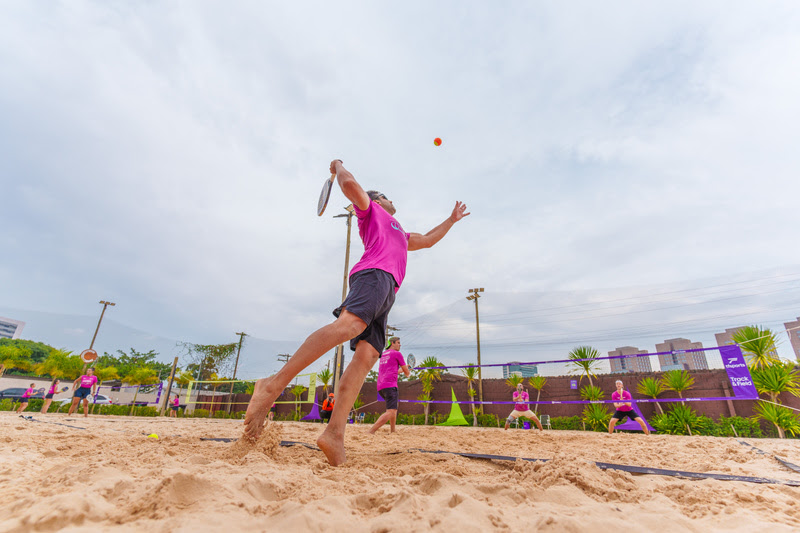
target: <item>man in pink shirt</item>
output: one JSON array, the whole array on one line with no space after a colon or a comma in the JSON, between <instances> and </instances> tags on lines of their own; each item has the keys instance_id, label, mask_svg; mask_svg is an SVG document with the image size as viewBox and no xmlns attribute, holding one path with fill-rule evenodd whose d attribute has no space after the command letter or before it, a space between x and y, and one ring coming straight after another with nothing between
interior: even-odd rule
<instances>
[{"instance_id":1,"label":"man in pink shirt","mask_svg":"<svg viewBox=\"0 0 800 533\"><path fill-rule=\"evenodd\" d=\"M96 391L98 379L94 374L94 369L91 367L86 370L87 373L74 381L73 386L74 393L73 396L72 403L68 412L69 417L75 410L78 403L82 400L83 402L84 417L88 417L88 399L89 395L94 395Z\"/></svg>"},{"instance_id":2,"label":"man in pink shirt","mask_svg":"<svg viewBox=\"0 0 800 533\"><path fill-rule=\"evenodd\" d=\"M398 410L398 379L399 371L402 370L406 377L410 377L410 371L400 351L401 343L399 337L393 336L390 340L390 347L380 356L377 386L378 392L386 403L386 412L379 417L369 431L373 434L388 421L390 425L390 432L394 432Z\"/></svg>"},{"instance_id":3,"label":"man in pink shirt","mask_svg":"<svg viewBox=\"0 0 800 533\"><path fill-rule=\"evenodd\" d=\"M615 425L627 417L631 420L636 421L640 426L645 434L649 435L650 433L644 421L636 412L632 406L632 397L630 393L624 390L624 386L622 380L616 380L616 390L612 395L612 399L616 410L609 422L609 433L613 433Z\"/></svg>"},{"instance_id":4,"label":"man in pink shirt","mask_svg":"<svg viewBox=\"0 0 800 533\"><path fill-rule=\"evenodd\" d=\"M506 421L504 429L509 429L510 424L520 417L525 417L534 421L540 431L544 431L539 419L534 412L530 410L528 403L529 399L529 395L527 391L525 391L522 383L518 383L516 390L512 395L512 401L517 402Z\"/></svg>"},{"instance_id":5,"label":"man in pink shirt","mask_svg":"<svg viewBox=\"0 0 800 533\"><path fill-rule=\"evenodd\" d=\"M407 252L431 247L444 237L456 222L468 215L464 204L458 201L448 218L426 234L407 233L393 216L396 210L391 200L378 191L366 191L344 167L341 160L333 160L330 165L330 172L334 175L344 195L351 201L358 220L359 233L365 248L363 256L350 272L350 289L344 302L334 310L335 321L311 334L276 375L256 381L254 392L246 413L243 439L254 440L261 434L269 408L296 375L336 346L348 340L355 354L342 376L330 422L317 442L330 464L336 466L345 462L344 434L348 415L367 374L374 365L385 346L385 334L388 315L405 275Z\"/></svg>"}]
</instances>

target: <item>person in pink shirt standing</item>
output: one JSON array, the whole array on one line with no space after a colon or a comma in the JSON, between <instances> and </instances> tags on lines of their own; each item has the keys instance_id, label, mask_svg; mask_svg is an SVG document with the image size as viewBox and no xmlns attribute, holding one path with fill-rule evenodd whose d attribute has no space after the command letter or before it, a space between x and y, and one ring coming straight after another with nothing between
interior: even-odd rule
<instances>
[{"instance_id":1,"label":"person in pink shirt standing","mask_svg":"<svg viewBox=\"0 0 800 533\"><path fill-rule=\"evenodd\" d=\"M530 410L528 403L529 399L529 395L527 391L525 391L522 383L517 384L517 389L512 395L512 401L517 402L505 423L505 430L509 429L510 424L520 417L523 416L534 421L540 431L544 431L539 419L534 412Z\"/></svg>"},{"instance_id":2,"label":"person in pink shirt standing","mask_svg":"<svg viewBox=\"0 0 800 533\"><path fill-rule=\"evenodd\" d=\"M364 190L351 173L344 168L341 160L333 160L330 165L330 173L334 175L343 193L352 203L357 218L359 231L365 250L360 260L350 272L350 289L344 302L333 311L336 320L311 334L289 360L275 375L257 381L246 415L243 439L253 441L262 433L269 408L295 376L330 350L348 340L355 353L341 379L331 419L317 442L330 464L336 466L345 462L344 434L348 415L367 375L386 346L385 340L388 315L405 275L407 252L431 247L441 240L455 224L469 214L464 204L457 202L448 218L426 234L408 233L393 216L396 211L392 201L380 192Z\"/></svg>"},{"instance_id":3,"label":"person in pink shirt standing","mask_svg":"<svg viewBox=\"0 0 800 533\"><path fill-rule=\"evenodd\" d=\"M173 399L172 402L169 415L171 417L177 417L177 413L179 409L180 403L179 399L179 395L176 394Z\"/></svg>"},{"instance_id":4,"label":"person in pink shirt standing","mask_svg":"<svg viewBox=\"0 0 800 533\"><path fill-rule=\"evenodd\" d=\"M388 421L390 424L390 432L394 433L398 409L398 379L399 371L402 370L406 377L410 377L411 373L400 351L401 343L399 337L393 336L390 340L390 347L380 356L377 384L378 393L385 400L387 410L376 421L370 430L372 435Z\"/></svg>"},{"instance_id":5,"label":"person in pink shirt standing","mask_svg":"<svg viewBox=\"0 0 800 533\"><path fill-rule=\"evenodd\" d=\"M60 383L60 379L54 379L45 397L45 400L42 407L41 412L42 414L46 414L52 402L54 396L58 391L58 386Z\"/></svg>"},{"instance_id":6,"label":"person in pink shirt standing","mask_svg":"<svg viewBox=\"0 0 800 533\"><path fill-rule=\"evenodd\" d=\"M85 371L88 372L74 381L73 386L74 393L73 396L72 403L68 412L68 416L74 412L78 403L82 400L83 402L84 417L88 417L88 399L89 395L94 395L96 391L98 379L94 374L94 369L90 367Z\"/></svg>"},{"instance_id":7,"label":"person in pink shirt standing","mask_svg":"<svg viewBox=\"0 0 800 533\"><path fill-rule=\"evenodd\" d=\"M35 383L31 383L29 388L24 392L20 400L21 404L16 411L16 414L20 414L22 412L27 408L30 398L38 392L35 388Z\"/></svg>"},{"instance_id":8,"label":"person in pink shirt standing","mask_svg":"<svg viewBox=\"0 0 800 533\"><path fill-rule=\"evenodd\" d=\"M616 380L616 390L612 395L612 400L614 400L615 412L610 420L608 428L609 433L613 433L615 427L617 423L623 420L627 417L631 420L636 421L640 426L645 434L651 434L645 422L636 412L632 406L632 397L630 393L624 390L624 386L622 380Z\"/></svg>"}]
</instances>

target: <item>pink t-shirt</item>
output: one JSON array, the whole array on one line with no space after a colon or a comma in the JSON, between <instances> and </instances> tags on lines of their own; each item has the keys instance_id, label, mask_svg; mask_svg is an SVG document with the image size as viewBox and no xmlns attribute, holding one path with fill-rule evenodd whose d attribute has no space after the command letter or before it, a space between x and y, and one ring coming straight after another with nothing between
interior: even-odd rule
<instances>
[{"instance_id":1,"label":"pink t-shirt","mask_svg":"<svg viewBox=\"0 0 800 533\"><path fill-rule=\"evenodd\" d=\"M525 402L529 401L529 394L525 391L520 392L516 391L513 394L512 398L514 401ZM526 411L530 409L527 403L516 403L513 410L522 411Z\"/></svg>"},{"instance_id":2,"label":"pink t-shirt","mask_svg":"<svg viewBox=\"0 0 800 533\"><path fill-rule=\"evenodd\" d=\"M616 390L612 394L612 400L617 401L630 401L632 398L631 394L627 391L623 390L622 397L620 395ZM631 406L623 405L616 410L623 411L630 411L633 409Z\"/></svg>"},{"instance_id":3,"label":"pink t-shirt","mask_svg":"<svg viewBox=\"0 0 800 533\"><path fill-rule=\"evenodd\" d=\"M34 394L35 390L34 388L28 388L23 395L22 398L28 398L32 395Z\"/></svg>"},{"instance_id":4,"label":"pink t-shirt","mask_svg":"<svg viewBox=\"0 0 800 533\"><path fill-rule=\"evenodd\" d=\"M87 388L92 387L98 381L97 376L93 375L89 376L90 375L82 375L80 379L80 387Z\"/></svg>"},{"instance_id":5,"label":"pink t-shirt","mask_svg":"<svg viewBox=\"0 0 800 533\"><path fill-rule=\"evenodd\" d=\"M402 355L399 351L393 350L386 350L380 357L377 385L377 391L387 388L397 387L398 381L399 368L406 364Z\"/></svg>"},{"instance_id":6,"label":"pink t-shirt","mask_svg":"<svg viewBox=\"0 0 800 533\"><path fill-rule=\"evenodd\" d=\"M178 407L179 405L179 397L175 397L172 403L173 403L173 406Z\"/></svg>"},{"instance_id":7,"label":"pink t-shirt","mask_svg":"<svg viewBox=\"0 0 800 533\"><path fill-rule=\"evenodd\" d=\"M48 394L55 394L57 387L57 385L56 384L52 384L48 392Z\"/></svg>"},{"instance_id":8,"label":"pink t-shirt","mask_svg":"<svg viewBox=\"0 0 800 533\"><path fill-rule=\"evenodd\" d=\"M371 201L368 208L364 211L353 205L358 221L359 233L365 248L364 253L359 261L351 270L350 275L368 269L380 269L392 275L396 283L395 293L398 290L404 278L406 269L409 234L405 232L397 221L375 202Z\"/></svg>"}]
</instances>

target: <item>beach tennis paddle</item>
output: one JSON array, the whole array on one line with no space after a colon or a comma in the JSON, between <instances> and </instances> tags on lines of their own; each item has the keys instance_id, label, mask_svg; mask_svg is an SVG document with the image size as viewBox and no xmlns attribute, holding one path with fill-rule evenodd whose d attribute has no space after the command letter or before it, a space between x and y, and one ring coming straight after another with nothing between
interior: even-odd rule
<instances>
[{"instance_id":1,"label":"beach tennis paddle","mask_svg":"<svg viewBox=\"0 0 800 533\"><path fill-rule=\"evenodd\" d=\"M332 174L330 178L326 179L324 183L319 197L317 211L318 216L321 216L324 212L327 206L329 200L334 179L335 179L336 175Z\"/></svg>"},{"instance_id":2,"label":"beach tennis paddle","mask_svg":"<svg viewBox=\"0 0 800 533\"><path fill-rule=\"evenodd\" d=\"M406 361L407 365L411 368L415 367L416 363L415 357L413 354L409 354L407 357Z\"/></svg>"}]
</instances>

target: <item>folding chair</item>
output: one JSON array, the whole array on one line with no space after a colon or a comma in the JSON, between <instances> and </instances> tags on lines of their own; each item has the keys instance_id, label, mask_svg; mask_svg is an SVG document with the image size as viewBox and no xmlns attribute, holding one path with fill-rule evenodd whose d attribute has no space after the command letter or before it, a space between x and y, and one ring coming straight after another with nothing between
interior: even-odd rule
<instances>
[{"instance_id":1,"label":"folding chair","mask_svg":"<svg viewBox=\"0 0 800 533\"><path fill-rule=\"evenodd\" d=\"M547 427L547 429L552 429L551 426L550 415L544 414L543 413L540 417L540 421L543 427Z\"/></svg>"},{"instance_id":2,"label":"folding chair","mask_svg":"<svg viewBox=\"0 0 800 533\"><path fill-rule=\"evenodd\" d=\"M365 413L362 412L357 415L356 421L359 423L363 423L365 418Z\"/></svg>"}]
</instances>

